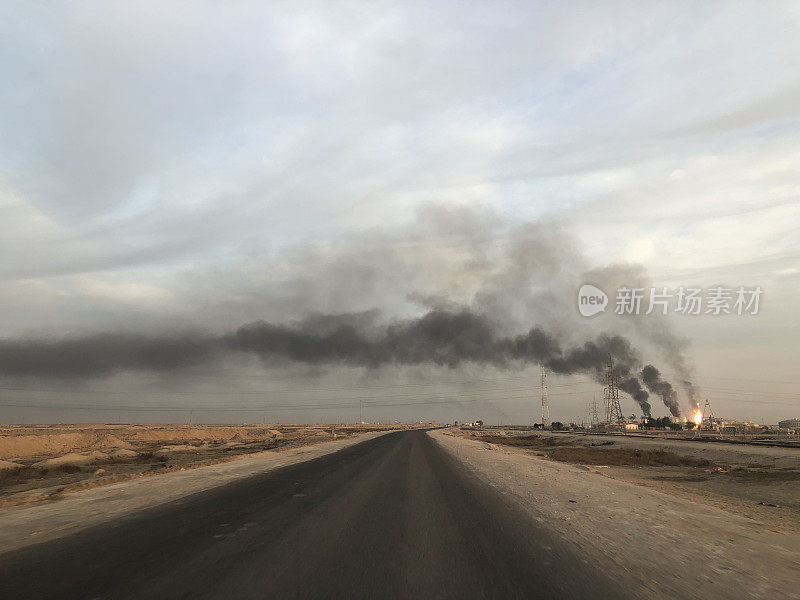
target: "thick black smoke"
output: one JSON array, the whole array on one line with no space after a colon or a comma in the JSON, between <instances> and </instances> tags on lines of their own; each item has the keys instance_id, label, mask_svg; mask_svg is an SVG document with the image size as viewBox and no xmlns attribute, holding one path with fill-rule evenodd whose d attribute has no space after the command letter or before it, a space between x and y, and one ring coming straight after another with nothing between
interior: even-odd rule
<instances>
[{"instance_id":1,"label":"thick black smoke","mask_svg":"<svg viewBox=\"0 0 800 600\"><path fill-rule=\"evenodd\" d=\"M670 383L662 379L659 370L652 365L646 365L641 372L641 377L643 382L652 393L660 396L665 406L669 408L671 414L675 417L679 417L681 413L677 398L677 394Z\"/></svg>"},{"instance_id":2,"label":"thick black smoke","mask_svg":"<svg viewBox=\"0 0 800 600\"><path fill-rule=\"evenodd\" d=\"M167 336L152 337L122 333L110 333L57 341L35 340L0 341L0 375L73 378L92 378L110 375L117 371L138 370L166 372L210 362L219 351L219 345L214 338L194 333L185 333Z\"/></svg>"},{"instance_id":3,"label":"thick black smoke","mask_svg":"<svg viewBox=\"0 0 800 600\"><path fill-rule=\"evenodd\" d=\"M287 358L294 361L310 363L337 362L361 366L376 366L388 363L413 365L426 363L455 368L467 361L507 368L515 364L540 363L553 372L563 374L588 373L602 383L604 370L609 358L613 359L615 373L620 389L632 396L646 416L650 415L649 396L632 373L639 363L638 355L627 340L619 336L604 336L562 353L559 342L540 328L533 328L523 335L508 337L498 336L493 325L487 318L467 311L453 312L435 310L416 320L392 326L370 339L350 323L320 331L254 322L241 328L228 340L231 347L241 351L253 352L267 359Z\"/></svg>"},{"instance_id":4,"label":"thick black smoke","mask_svg":"<svg viewBox=\"0 0 800 600\"><path fill-rule=\"evenodd\" d=\"M651 407L648 401L649 395L643 388L633 372L640 363L637 352L633 348L628 340L620 336L600 336L595 342L586 342L582 347L573 349L562 355L555 355L544 361L547 366L556 373L569 374L580 372L586 372L592 374L598 382L604 381L604 370L609 359L613 359L614 373L619 389L629 394L637 403L645 416L649 416L651 412Z\"/></svg>"},{"instance_id":5,"label":"thick black smoke","mask_svg":"<svg viewBox=\"0 0 800 600\"><path fill-rule=\"evenodd\" d=\"M170 371L207 364L230 355L241 353L254 354L267 363L297 362L315 365L332 364L372 368L387 364L410 365L429 364L456 368L468 362L504 368L517 368L539 363L552 372L565 375L587 373L601 383L609 358L613 361L618 386L636 401L645 415L651 414L647 395L635 373L641 364L638 352L621 336L602 335L577 347L563 349L557 339L537 326L520 335L502 335L491 319L470 311L433 310L419 318L379 327L374 325L371 318L361 318L357 315L324 315L291 325L279 325L263 322L250 323L227 335L217 336L195 333L151 337L121 334L107 334L60 341L39 341L29 340L0 342L0 375L76 378L99 377L126 370ZM673 414L679 414L672 385L661 379L657 369L649 365L640 374L649 391L660 395Z\"/></svg>"},{"instance_id":6,"label":"thick black smoke","mask_svg":"<svg viewBox=\"0 0 800 600\"><path fill-rule=\"evenodd\" d=\"M627 340L619 336L601 336L578 347L562 351L558 340L538 327L531 328L525 335L509 336L499 335L495 326L486 317L467 311L453 312L436 309L419 318L371 332L363 332L350 323L320 331L305 326L291 327L259 322L240 327L227 341L234 350L254 353L267 360L287 359L311 364L336 362L356 366L377 366L389 363L408 365L431 364L455 368L464 363L488 364L503 368L540 363L553 372L561 374L590 373L602 381L603 370L609 358L614 360L617 377L629 377L632 369L639 363L638 355Z\"/></svg>"},{"instance_id":7,"label":"thick black smoke","mask_svg":"<svg viewBox=\"0 0 800 600\"><path fill-rule=\"evenodd\" d=\"M420 318L369 331L365 331L350 323L334 326L329 319L328 327L322 329L305 324L289 326L258 322L243 326L226 339L229 347L235 350L253 353L267 360L287 359L311 364L326 363L340 363L348 365L374 367L390 363L405 365L432 364L454 368L468 362L506 367L513 361L538 362L548 359L560 352L557 342L538 328L531 329L526 335L513 338L498 336L492 323L486 318L468 311L453 312L435 309Z\"/></svg>"},{"instance_id":8,"label":"thick black smoke","mask_svg":"<svg viewBox=\"0 0 800 600\"><path fill-rule=\"evenodd\" d=\"M651 416L651 406L648 400L649 396L648 392L644 390L636 377L628 377L621 380L618 385L619 389L629 394L638 404L644 416Z\"/></svg>"},{"instance_id":9,"label":"thick black smoke","mask_svg":"<svg viewBox=\"0 0 800 600\"><path fill-rule=\"evenodd\" d=\"M687 394L690 406L692 409L699 408L699 404L696 399L697 391L695 387L691 382L687 380L682 380L682 385Z\"/></svg>"}]
</instances>

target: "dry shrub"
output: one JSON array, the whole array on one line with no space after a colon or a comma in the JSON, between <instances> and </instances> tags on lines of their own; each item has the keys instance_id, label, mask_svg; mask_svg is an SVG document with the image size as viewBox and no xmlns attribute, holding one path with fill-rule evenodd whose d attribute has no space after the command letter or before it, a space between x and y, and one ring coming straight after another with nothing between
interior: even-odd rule
<instances>
[{"instance_id":1,"label":"dry shrub","mask_svg":"<svg viewBox=\"0 0 800 600\"><path fill-rule=\"evenodd\" d=\"M594 447L588 447L568 446L570 447L553 448L548 454L554 461L598 465L627 466L677 466L706 467L713 466L711 462L705 459L683 456L667 451L655 449L648 450Z\"/></svg>"},{"instance_id":2,"label":"dry shrub","mask_svg":"<svg viewBox=\"0 0 800 600\"><path fill-rule=\"evenodd\" d=\"M800 471L792 470L766 471L738 469L731 472L731 475L737 479L749 482L777 482L796 481L800 480Z\"/></svg>"},{"instance_id":3,"label":"dry shrub","mask_svg":"<svg viewBox=\"0 0 800 600\"><path fill-rule=\"evenodd\" d=\"M534 435L526 436L504 436L485 435L476 437L481 441L501 445L536 448L545 448L569 445L570 441Z\"/></svg>"},{"instance_id":4,"label":"dry shrub","mask_svg":"<svg viewBox=\"0 0 800 600\"><path fill-rule=\"evenodd\" d=\"M32 479L61 474L73 474L83 471L82 467L77 465L60 465L52 467L21 466L17 468L0 471L0 485L11 485Z\"/></svg>"}]
</instances>

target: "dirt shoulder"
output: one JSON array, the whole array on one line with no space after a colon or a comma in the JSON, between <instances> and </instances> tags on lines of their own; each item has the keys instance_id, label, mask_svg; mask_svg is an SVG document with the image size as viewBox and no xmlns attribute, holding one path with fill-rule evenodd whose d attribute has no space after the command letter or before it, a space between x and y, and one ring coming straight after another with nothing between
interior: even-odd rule
<instances>
[{"instance_id":1,"label":"dirt shoulder","mask_svg":"<svg viewBox=\"0 0 800 600\"><path fill-rule=\"evenodd\" d=\"M239 459L181 471L173 471L159 477L138 478L84 490L63 496L56 502L0 508L0 553L67 535L88 527L191 494L263 472L315 458L390 432L380 431L339 438L325 442L290 448L280 452L268 451L241 457Z\"/></svg>"},{"instance_id":2,"label":"dirt shoulder","mask_svg":"<svg viewBox=\"0 0 800 600\"><path fill-rule=\"evenodd\" d=\"M608 475L615 467L560 462L546 457L548 449L568 448L568 440L554 438L535 450L491 443L442 431L430 433L447 451L467 465L476 476L500 490L526 510L534 519L577 546L588 560L618 577L638 598L800 598L797 575L800 565L800 535L790 530L773 530L756 520L668 490L669 481L660 489ZM703 468L707 467L666 465L652 468Z\"/></svg>"},{"instance_id":3,"label":"dirt shoulder","mask_svg":"<svg viewBox=\"0 0 800 600\"><path fill-rule=\"evenodd\" d=\"M512 432L501 432L467 432L482 440L502 445L518 452L547 457L556 461L599 467L605 476L634 483L715 507L758 521L763 527L779 532L800 533L800 448L763 447L738 444L711 443L615 436L582 435L542 432L517 435Z\"/></svg>"}]
</instances>

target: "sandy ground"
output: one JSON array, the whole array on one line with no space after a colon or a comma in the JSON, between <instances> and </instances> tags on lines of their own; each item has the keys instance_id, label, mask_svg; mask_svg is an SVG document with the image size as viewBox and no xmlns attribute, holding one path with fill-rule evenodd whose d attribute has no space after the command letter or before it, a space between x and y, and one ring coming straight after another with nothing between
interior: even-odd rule
<instances>
[{"instance_id":1,"label":"sandy ground","mask_svg":"<svg viewBox=\"0 0 800 600\"><path fill-rule=\"evenodd\" d=\"M0 553L63 536L97 524L163 503L178 500L182 497L259 473L319 457L365 440L382 435L387 432L372 432L289 449L279 452L263 452L232 461L171 473L165 476L131 480L81 491L64 496L59 501L36 505L0 508Z\"/></svg>"},{"instance_id":2,"label":"sandy ground","mask_svg":"<svg viewBox=\"0 0 800 600\"><path fill-rule=\"evenodd\" d=\"M509 446L509 449L571 463L601 466L604 475L646 486L720 508L758 521L766 528L781 532L800 533L800 448L768 447L742 444L712 443L633 437L541 432L530 438L530 432L498 431L460 431L461 434L475 435L486 441L497 441L505 445L526 440L544 442L548 445Z\"/></svg>"},{"instance_id":3,"label":"sandy ground","mask_svg":"<svg viewBox=\"0 0 800 600\"><path fill-rule=\"evenodd\" d=\"M548 459L520 449L436 431L430 433L446 450L463 462L481 479L494 486L520 505L535 519L581 549L589 561L605 569L641 598L783 598L800 599L800 534L765 527L763 523L700 500L686 497L667 484L658 489L607 474L616 468L597 465L569 464ZM753 453L764 458L759 447ZM694 451L706 452L705 446Z\"/></svg>"},{"instance_id":4,"label":"sandy ground","mask_svg":"<svg viewBox=\"0 0 800 600\"><path fill-rule=\"evenodd\" d=\"M233 459L241 455L288 448L335 439L369 431L370 427L318 425L203 426L198 425L61 425L57 426L0 426L0 507L52 500L74 491L118 482L136 477L151 476Z\"/></svg>"}]
</instances>

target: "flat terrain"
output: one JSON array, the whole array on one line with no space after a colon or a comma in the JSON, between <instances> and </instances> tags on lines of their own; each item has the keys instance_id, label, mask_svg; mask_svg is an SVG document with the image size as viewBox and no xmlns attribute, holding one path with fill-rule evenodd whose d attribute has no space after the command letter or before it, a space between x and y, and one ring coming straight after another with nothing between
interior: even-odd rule
<instances>
[{"instance_id":1,"label":"flat terrain","mask_svg":"<svg viewBox=\"0 0 800 600\"><path fill-rule=\"evenodd\" d=\"M118 519L46 543L26 547L0 555L0 587L9 598L583 598L624 598L628 595L613 579L586 562L579 548L555 535L545 526L537 524L491 486L482 483L423 431L391 432L318 458L253 476Z\"/></svg>"},{"instance_id":2,"label":"flat terrain","mask_svg":"<svg viewBox=\"0 0 800 600\"><path fill-rule=\"evenodd\" d=\"M758 521L763 527L776 531L800 534L800 448L781 447L611 435L582 435L570 433L488 430L454 430L459 434L494 443L523 454L548 458L555 461L599 467L605 476L634 483L725 510Z\"/></svg>"}]
</instances>

